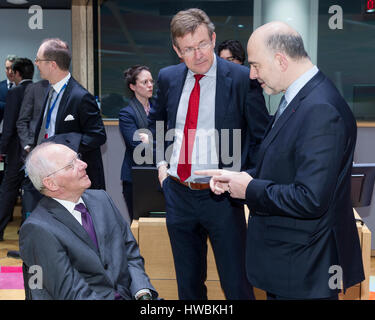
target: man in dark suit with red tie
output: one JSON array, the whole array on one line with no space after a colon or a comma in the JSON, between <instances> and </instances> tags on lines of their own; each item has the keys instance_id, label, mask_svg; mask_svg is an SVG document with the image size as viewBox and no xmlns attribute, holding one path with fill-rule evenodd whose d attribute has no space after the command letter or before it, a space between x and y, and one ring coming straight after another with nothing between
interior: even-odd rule
<instances>
[{"instance_id":1,"label":"man in dark suit with red tie","mask_svg":"<svg viewBox=\"0 0 375 320\"><path fill-rule=\"evenodd\" d=\"M156 159L159 170L159 175L166 201L166 221L173 253L178 286L179 299L207 300L207 290L205 284L207 269L207 237L211 240L222 288L227 299L250 299L254 297L251 285L247 281L245 271L245 242L246 224L243 207L231 201L229 196L216 196L209 191L208 179L200 179L192 173L195 169L231 167L239 169L246 166L249 153L251 160L255 163L257 149L268 121L268 116L261 89L255 81L250 81L248 68L223 60L215 55L214 50L216 37L213 25L206 13L198 9L190 9L176 14L171 23L171 29L173 48L183 63L163 69L159 72L157 98L149 114L150 128L155 136L160 134L155 130L163 126L158 125L158 121L163 121L167 129L175 129L174 144L167 149L173 151L168 164L164 159L164 141L156 141Z\"/></svg>"}]
</instances>

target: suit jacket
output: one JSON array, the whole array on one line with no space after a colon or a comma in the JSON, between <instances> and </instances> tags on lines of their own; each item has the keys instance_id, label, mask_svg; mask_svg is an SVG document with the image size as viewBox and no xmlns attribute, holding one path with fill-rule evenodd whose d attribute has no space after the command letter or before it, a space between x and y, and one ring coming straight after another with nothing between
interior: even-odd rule
<instances>
[{"instance_id":1,"label":"suit jacket","mask_svg":"<svg viewBox=\"0 0 375 320\"><path fill-rule=\"evenodd\" d=\"M3 131L1 141L1 154L8 154L11 149L18 151L16 157L21 157L21 151L19 139L17 132L16 124L20 111L21 106L23 99L25 90L32 82L31 80L27 80L12 88L8 91L4 113Z\"/></svg>"},{"instance_id":2,"label":"suit jacket","mask_svg":"<svg viewBox=\"0 0 375 320\"><path fill-rule=\"evenodd\" d=\"M34 144L35 134L36 128L39 122L43 109L45 100L48 93L49 83L47 80L42 80L28 86L25 91L24 98L22 102L20 114L16 123L17 131L19 136L22 149L28 145L33 146Z\"/></svg>"},{"instance_id":3,"label":"suit jacket","mask_svg":"<svg viewBox=\"0 0 375 320\"><path fill-rule=\"evenodd\" d=\"M138 145L142 143L141 141L135 141L133 138L135 132L140 129L146 129L144 128L140 128L137 122L137 117L136 113L131 105L128 105L120 110L119 117L119 127L125 143L126 148L122 165L121 172L121 180L123 181L132 182L131 170L132 166L135 166L136 164L133 160L133 151Z\"/></svg>"},{"instance_id":4,"label":"suit jacket","mask_svg":"<svg viewBox=\"0 0 375 320\"><path fill-rule=\"evenodd\" d=\"M7 93L8 91L7 80L4 80L0 82L0 124L3 119L3 117L5 105Z\"/></svg>"},{"instance_id":5,"label":"suit jacket","mask_svg":"<svg viewBox=\"0 0 375 320\"><path fill-rule=\"evenodd\" d=\"M254 286L285 297L306 299L321 298L333 296L337 291L329 287L330 277L334 276L331 266L340 266L343 273L343 285L344 289L362 281L364 277L360 246L351 204L350 189L352 161L356 140L356 122L347 104L332 83L319 71L300 91L290 103L273 128L269 128L260 149L255 179L250 182L246 191L246 202L251 212L248 227L247 254L247 272L249 280Z\"/></svg>"},{"instance_id":6,"label":"suit jacket","mask_svg":"<svg viewBox=\"0 0 375 320\"><path fill-rule=\"evenodd\" d=\"M99 109L94 97L85 89L71 76L65 89L60 102L57 114L55 128L55 135L74 132L75 133L81 134L81 141L78 152L82 153L82 160L88 164L87 173L92 183L91 188L96 189L105 189L104 171L100 147L106 142L106 133ZM48 97L46 96L43 110L40 115L38 123L35 131L34 146L37 141ZM68 120L68 116L73 120Z\"/></svg>"},{"instance_id":7,"label":"suit jacket","mask_svg":"<svg viewBox=\"0 0 375 320\"><path fill-rule=\"evenodd\" d=\"M156 292L144 270L144 261L140 254L139 249L128 224L105 191L99 190L88 190L81 196L91 214L97 238L99 250L95 246L88 234L75 218L62 205L52 198L44 197L22 226L20 232L20 254L25 264L29 267L39 265L43 272L43 280L42 289L31 290L32 299L108 299L113 300L117 291L124 299L134 299L135 293L144 288L150 289L154 297L158 296Z\"/></svg>"},{"instance_id":8,"label":"suit jacket","mask_svg":"<svg viewBox=\"0 0 375 320\"><path fill-rule=\"evenodd\" d=\"M229 62L218 57L217 58L216 96L215 99L215 127L219 132L219 140L216 144L218 148L218 155L222 154L221 129L229 129L229 155L233 155L233 129L241 129L241 147L242 152L240 162L234 166L238 168L245 168L254 166L256 162L256 155L266 127L269 121L269 116L265 104L261 88L258 82L249 79L249 68ZM181 64L167 67L160 71L158 79L158 88L156 101L149 114L149 126L155 138L156 125L156 121L162 120L166 121L165 125L167 130L175 128L178 105L182 92L188 70L185 64ZM233 163L228 164L224 163L219 155L219 168L232 167ZM165 147L166 147L173 142L168 142ZM159 149L156 152L165 152Z\"/></svg>"}]
</instances>

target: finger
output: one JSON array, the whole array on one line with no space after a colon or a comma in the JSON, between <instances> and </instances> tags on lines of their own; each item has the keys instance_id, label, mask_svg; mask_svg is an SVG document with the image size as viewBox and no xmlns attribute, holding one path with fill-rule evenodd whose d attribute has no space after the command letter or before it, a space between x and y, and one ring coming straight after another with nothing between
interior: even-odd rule
<instances>
[{"instance_id":1,"label":"finger","mask_svg":"<svg viewBox=\"0 0 375 320\"><path fill-rule=\"evenodd\" d=\"M194 171L194 174L198 175L211 176L216 176L221 175L222 170L218 169L211 169L207 170L198 170Z\"/></svg>"},{"instance_id":2,"label":"finger","mask_svg":"<svg viewBox=\"0 0 375 320\"><path fill-rule=\"evenodd\" d=\"M217 176L213 176L212 178L215 182L215 183L217 182L224 183L228 184L231 180L231 177L229 176L224 175L221 175Z\"/></svg>"}]
</instances>

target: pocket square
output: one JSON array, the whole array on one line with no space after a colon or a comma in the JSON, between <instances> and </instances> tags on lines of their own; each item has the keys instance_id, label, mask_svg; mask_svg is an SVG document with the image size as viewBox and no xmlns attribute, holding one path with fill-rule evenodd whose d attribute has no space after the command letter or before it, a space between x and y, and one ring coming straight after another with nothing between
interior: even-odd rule
<instances>
[{"instance_id":1,"label":"pocket square","mask_svg":"<svg viewBox=\"0 0 375 320\"><path fill-rule=\"evenodd\" d=\"M76 119L70 114L69 115L68 114L64 120L65 121L72 121Z\"/></svg>"}]
</instances>

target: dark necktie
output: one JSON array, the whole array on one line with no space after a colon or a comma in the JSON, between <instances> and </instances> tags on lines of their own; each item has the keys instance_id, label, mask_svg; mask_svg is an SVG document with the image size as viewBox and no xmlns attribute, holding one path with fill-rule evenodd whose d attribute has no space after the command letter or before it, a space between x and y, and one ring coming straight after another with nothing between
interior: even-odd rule
<instances>
[{"instance_id":1,"label":"dark necktie","mask_svg":"<svg viewBox=\"0 0 375 320\"><path fill-rule=\"evenodd\" d=\"M90 237L94 243L97 249L98 249L98 245L96 236L92 220L91 216L86 207L83 203L80 203L75 206L75 210L81 212L82 225L83 227L87 232Z\"/></svg>"},{"instance_id":2,"label":"dark necktie","mask_svg":"<svg viewBox=\"0 0 375 320\"><path fill-rule=\"evenodd\" d=\"M276 122L279 118L285 109L285 108L287 104L287 102L284 95L283 95L280 101L279 106L275 115L275 117L272 127L274 126Z\"/></svg>"},{"instance_id":3,"label":"dark necktie","mask_svg":"<svg viewBox=\"0 0 375 320\"><path fill-rule=\"evenodd\" d=\"M9 84L9 88L10 90L13 86L13 83L11 81Z\"/></svg>"},{"instance_id":4,"label":"dark necktie","mask_svg":"<svg viewBox=\"0 0 375 320\"><path fill-rule=\"evenodd\" d=\"M205 75L195 74L195 84L193 89L190 95L187 114L186 117L184 129L184 134L181 147L178 166L177 169L177 173L180 179L180 180L184 181L190 177L191 173L191 157L193 149L197 124L198 115L199 111L200 87L199 81Z\"/></svg>"},{"instance_id":5,"label":"dark necktie","mask_svg":"<svg viewBox=\"0 0 375 320\"><path fill-rule=\"evenodd\" d=\"M37 141L38 146L46 137L46 128L47 117L51 106L52 100L53 95L55 91L51 85L51 87L49 91L46 107L47 107L47 111L45 113L43 118L42 125L41 125Z\"/></svg>"}]
</instances>

